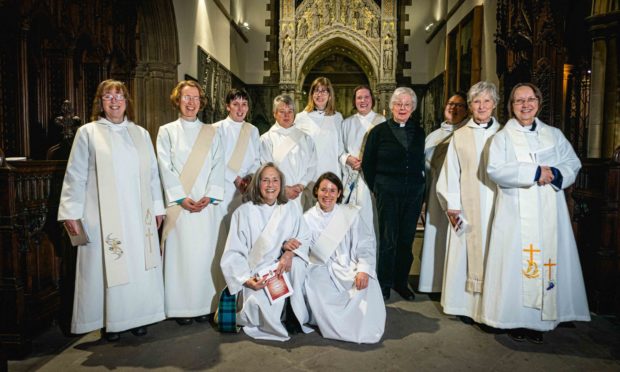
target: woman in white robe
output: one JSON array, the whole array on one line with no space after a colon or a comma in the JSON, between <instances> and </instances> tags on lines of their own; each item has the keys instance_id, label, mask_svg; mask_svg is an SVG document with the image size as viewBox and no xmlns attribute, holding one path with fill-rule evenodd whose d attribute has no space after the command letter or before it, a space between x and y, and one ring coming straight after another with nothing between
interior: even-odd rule
<instances>
[{"instance_id":1,"label":"woman in white robe","mask_svg":"<svg viewBox=\"0 0 620 372\"><path fill-rule=\"evenodd\" d=\"M487 176L486 167L488 160L488 150L492 138L501 126L492 115L499 98L494 84L483 81L471 87L467 95L468 103L472 117L466 124L454 132L447 153L446 158L437 182L437 195L443 210L452 218L458 218L461 214L469 222L469 227L459 237L453 228L449 228L448 232L441 302L444 313L460 316L461 320L468 324L480 321L482 298L482 288L486 250L489 240L496 186Z\"/></svg>"},{"instance_id":2,"label":"woman in white robe","mask_svg":"<svg viewBox=\"0 0 620 372\"><path fill-rule=\"evenodd\" d=\"M270 129L260 137L260 155L262 164L272 162L284 173L286 181L285 192L288 200L302 208L301 200L303 191L308 184L313 181L317 162L317 155L313 139L295 125L295 108L294 101L289 95L278 95L273 102L273 113L276 121Z\"/></svg>"},{"instance_id":3,"label":"woman in white robe","mask_svg":"<svg viewBox=\"0 0 620 372\"><path fill-rule=\"evenodd\" d=\"M287 201L284 191L284 176L273 163L265 163L258 171L252 180L245 198L248 201L243 204L233 213L230 230L221 262L221 267L225 277L229 292L242 298L242 308L237 311L237 325L242 326L245 333L252 338L268 340L285 341L289 339L288 332L281 320L285 304L285 300L271 303L264 289L266 285L265 280L257 276L258 273L277 263L277 273L290 275L290 281L294 291L289 299L294 314L286 314L295 317L305 333L313 332L311 328L304 326L309 316L303 296L303 284L305 277L309 238L308 230L298 207Z\"/></svg>"},{"instance_id":4,"label":"woman in white robe","mask_svg":"<svg viewBox=\"0 0 620 372\"><path fill-rule=\"evenodd\" d=\"M217 239L217 246L213 263L220 262L228 234L232 214L243 202L242 198L251 179L253 174L260 165L260 146L258 129L250 123L244 121L249 110L249 95L243 90L233 89L227 93L226 100L227 118L213 124L218 130L218 135L221 139L223 151L224 173L224 200L214 208L214 216L215 224L218 228ZM216 288L221 287L217 283Z\"/></svg>"},{"instance_id":5,"label":"woman in white robe","mask_svg":"<svg viewBox=\"0 0 620 372\"><path fill-rule=\"evenodd\" d=\"M318 154L317 165L313 179L324 173L329 171L341 177L342 173L339 161L339 157L342 153L342 143L340 139L341 127L343 119L342 114L335 110L335 100L333 87L329 79L325 77L318 77L312 82L308 98L308 102L304 110L297 114L296 119L296 127L303 131L311 137L315 143L316 153ZM314 184L312 181L306 188L304 192L302 203L305 211L313 206L315 201L312 195L312 191Z\"/></svg>"},{"instance_id":6,"label":"woman in white robe","mask_svg":"<svg viewBox=\"0 0 620 372\"><path fill-rule=\"evenodd\" d=\"M345 119L342 124L341 137L343 152L340 156L340 163L343 170L344 196L344 202L347 204L351 203L360 207L360 219L368 228L375 231L375 236L378 229L378 224L375 220L376 206L370 191L361 173L362 154L367 134L375 125L387 121L384 116L373 111L374 99L372 92L368 86L362 85L355 88L353 100L357 113Z\"/></svg>"},{"instance_id":7,"label":"woman in white robe","mask_svg":"<svg viewBox=\"0 0 620 372\"><path fill-rule=\"evenodd\" d=\"M444 162L448 146L453 132L464 124L468 114L465 93L456 93L448 99L444 112L445 121L441 123L440 127L428 135L425 140L426 203L426 212L423 247L421 253L421 264L418 291L423 292L440 292L442 286L446 247L446 240L449 224L445 214L440 205L436 192L436 185L441 168Z\"/></svg>"},{"instance_id":8,"label":"woman in white robe","mask_svg":"<svg viewBox=\"0 0 620 372\"><path fill-rule=\"evenodd\" d=\"M147 131L132 122L133 110L129 92L122 82L107 79L99 85L93 104L92 122L80 127L76 134L67 167L59 207L58 220L64 223L70 235L81 234L80 222L90 241L78 247L74 303L71 332L81 334L105 327L104 336L110 341L118 341L121 332L130 329L138 337L147 333L146 325L165 319L162 271L156 227L162 223L164 211L157 162L150 137ZM114 218L101 218L101 213Z\"/></svg>"},{"instance_id":9,"label":"woman in white robe","mask_svg":"<svg viewBox=\"0 0 620 372\"><path fill-rule=\"evenodd\" d=\"M168 215L164 227L165 242L164 259L165 309L167 317L177 318L177 322L181 325L191 324L194 317L198 322L208 321L207 314L214 313L217 308L218 294L225 286L218 262L214 262L219 226L215 212L216 205L224 199L224 174L223 151L220 138L215 127L207 126L198 119L197 115L206 104L206 97L200 85L193 81L182 81L172 90L171 101L179 111L179 119L160 127L157 139L157 150ZM189 169L190 153L196 158L194 169ZM181 179L188 179L190 172L194 177L185 183L194 182L184 186ZM204 149L201 153L199 147Z\"/></svg>"},{"instance_id":10,"label":"woman in white robe","mask_svg":"<svg viewBox=\"0 0 620 372\"><path fill-rule=\"evenodd\" d=\"M542 342L542 332L554 329L560 322L573 321L589 321L590 317L577 248L563 190L573 184L581 166L580 162L572 147L559 129L546 125L536 117L542 104L542 94L536 86L526 83L513 87L508 110L514 115L493 139L490 150L490 161L487 168L491 179L499 186L485 276L482 322L494 327L510 329L512 338L520 341L525 338L536 343ZM523 241L533 229L538 231L532 239L542 244L533 244L534 253L541 253L540 263L533 265L539 267L542 280L535 285L542 301L539 307L526 301L527 284L524 275L528 270L529 253L528 242ZM533 214L520 212L523 208L533 211ZM524 153L526 158L519 158L518 153ZM545 192L551 200L545 202ZM529 197L526 190L530 190L534 193ZM555 291L556 300L551 297ZM534 223L532 227L523 226Z\"/></svg>"},{"instance_id":11,"label":"woman in white robe","mask_svg":"<svg viewBox=\"0 0 620 372\"><path fill-rule=\"evenodd\" d=\"M378 343L384 333L386 312L381 290L375 271L376 255L376 246L373 234L361 221L359 214L360 208L353 205L338 205L343 199L343 185L337 176L330 172L320 176L314 188L314 193L319 203L305 213L304 218L311 232L310 261L305 286L307 301L311 311L310 323L317 325L323 337L358 343Z\"/></svg>"}]
</instances>

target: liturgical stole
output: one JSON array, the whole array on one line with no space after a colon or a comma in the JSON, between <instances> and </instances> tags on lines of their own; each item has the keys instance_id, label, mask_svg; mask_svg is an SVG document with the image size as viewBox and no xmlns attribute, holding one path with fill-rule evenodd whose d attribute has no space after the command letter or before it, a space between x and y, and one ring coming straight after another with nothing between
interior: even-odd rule
<instances>
[{"instance_id":1,"label":"liturgical stole","mask_svg":"<svg viewBox=\"0 0 620 372\"><path fill-rule=\"evenodd\" d=\"M462 210L469 221L471 227L470 231L465 233L467 249L467 270L466 291L474 293L481 293L484 274L483 240L481 223L480 198L480 180L478 179L479 169L479 159L476 152L476 140L474 134L475 129L466 126L454 132L453 137L454 146L457 153L461 170L460 181Z\"/></svg>"},{"instance_id":2,"label":"liturgical stole","mask_svg":"<svg viewBox=\"0 0 620 372\"><path fill-rule=\"evenodd\" d=\"M243 122L236 144L230 159L227 165L230 170L237 174L241 168L246 153L252 130L252 125L246 122Z\"/></svg>"},{"instance_id":3,"label":"liturgical stole","mask_svg":"<svg viewBox=\"0 0 620 372\"><path fill-rule=\"evenodd\" d=\"M283 140L273 149L273 157L276 164L281 164L292 149L297 146L304 133L301 130L294 128L291 129L289 135L284 136Z\"/></svg>"},{"instance_id":4,"label":"liturgical stole","mask_svg":"<svg viewBox=\"0 0 620 372\"><path fill-rule=\"evenodd\" d=\"M532 186L519 188L519 209L521 228L521 233L523 300L524 306L542 310L542 320L557 320L557 216L555 191L551 184L540 186L536 183ZM518 161L522 162L548 166L556 165L540 163L537 152L531 152L526 136L538 136L542 151L555 151L553 134L549 128L541 127L535 132L514 130L514 125L521 126L515 119L511 119L506 126Z\"/></svg>"},{"instance_id":5,"label":"liturgical stole","mask_svg":"<svg viewBox=\"0 0 620 372\"><path fill-rule=\"evenodd\" d=\"M96 159L97 178L103 247L103 254L107 288L128 283L129 279L128 265L124 250L131 248L125 247L120 213L122 207L119 203L115 180L113 159L112 155L114 148L110 135L111 128L101 123L95 127L94 136ZM134 145L139 159L140 178L141 212L144 238L145 270L155 268L159 261L159 250L155 217L153 213L152 199L150 186L151 174L149 154L150 150L144 138L135 124L129 123L127 129Z\"/></svg>"},{"instance_id":6,"label":"liturgical stole","mask_svg":"<svg viewBox=\"0 0 620 372\"><path fill-rule=\"evenodd\" d=\"M314 264L326 264L339 245L346 234L349 230L359 212L360 208L351 204L346 206L336 207L334 214L328 224L319 237L313 246L310 251L310 262Z\"/></svg>"},{"instance_id":7,"label":"liturgical stole","mask_svg":"<svg viewBox=\"0 0 620 372\"><path fill-rule=\"evenodd\" d=\"M200 173L211 148L217 129L210 125L203 125L201 129L184 166L179 177L180 182L186 194L189 195L197 178ZM181 205L176 204L166 208L166 218L162 235L162 250L165 246L165 241L169 233L174 227L183 209Z\"/></svg>"},{"instance_id":8,"label":"liturgical stole","mask_svg":"<svg viewBox=\"0 0 620 372\"><path fill-rule=\"evenodd\" d=\"M277 233L285 213L285 209L284 205L276 205L265 227L260 235L252 245L252 249L249 256L249 266L251 270L255 269L262 259L264 255L268 253L277 244L282 242L274 242L274 238L278 235Z\"/></svg>"}]
</instances>

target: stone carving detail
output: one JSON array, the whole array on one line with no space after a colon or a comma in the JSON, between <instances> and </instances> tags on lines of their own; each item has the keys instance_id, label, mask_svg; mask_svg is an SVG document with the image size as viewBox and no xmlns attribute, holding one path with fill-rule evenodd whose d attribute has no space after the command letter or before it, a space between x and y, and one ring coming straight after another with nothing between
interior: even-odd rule
<instances>
[{"instance_id":1,"label":"stone carving detail","mask_svg":"<svg viewBox=\"0 0 620 372\"><path fill-rule=\"evenodd\" d=\"M294 0L282 0L280 4L282 17L280 21L279 46L280 86L299 85L303 66L325 43L336 38L344 40L350 44L349 48L362 55L371 65L369 72L375 82L393 83L395 79L394 74L394 65L396 46L396 36L394 26L395 13L394 1L390 1L386 10L385 5L379 6L372 0L306 0L299 2L294 12L287 12L295 2Z\"/></svg>"}]
</instances>

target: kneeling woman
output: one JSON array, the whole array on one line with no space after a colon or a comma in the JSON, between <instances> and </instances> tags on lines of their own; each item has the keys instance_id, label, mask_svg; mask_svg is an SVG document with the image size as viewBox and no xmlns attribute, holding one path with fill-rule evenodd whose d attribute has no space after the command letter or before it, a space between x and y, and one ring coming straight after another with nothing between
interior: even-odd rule
<instances>
[{"instance_id":1,"label":"kneeling woman","mask_svg":"<svg viewBox=\"0 0 620 372\"><path fill-rule=\"evenodd\" d=\"M308 313L305 306L302 288L306 272L309 233L299 209L292 203L288 203L284 191L285 180L282 173L272 162L263 165L253 177L243 204L233 213L229 232L224 252L221 261L221 267L230 293L242 296L243 307L237 314L237 324L243 327L244 332L251 337L258 339L285 341L289 339L287 331L281 320L285 301L271 303L265 291L266 281L256 275L277 263L276 274L290 273L290 281L294 291L290 299L291 307L298 322L303 325L307 321ZM302 326L302 330L307 333L312 332L311 328Z\"/></svg>"},{"instance_id":2,"label":"kneeling woman","mask_svg":"<svg viewBox=\"0 0 620 372\"><path fill-rule=\"evenodd\" d=\"M359 207L348 205L338 205L342 199L343 186L339 178L330 171L320 176L314 186L313 193L319 203L305 213L305 220L311 232L310 261L305 287L308 302L311 312L311 323L316 323L324 337L334 339L359 343L375 343L380 340L384 332L386 313L381 290L375 274L376 252L376 243L372 231L368 231L359 221Z\"/></svg>"}]
</instances>

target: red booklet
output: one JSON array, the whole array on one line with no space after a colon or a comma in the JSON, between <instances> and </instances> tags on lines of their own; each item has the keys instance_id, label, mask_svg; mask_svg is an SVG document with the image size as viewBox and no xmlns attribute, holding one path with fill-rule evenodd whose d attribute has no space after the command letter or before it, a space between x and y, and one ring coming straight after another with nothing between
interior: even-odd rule
<instances>
[{"instance_id":1,"label":"red booklet","mask_svg":"<svg viewBox=\"0 0 620 372\"><path fill-rule=\"evenodd\" d=\"M279 277L276 275L277 263L258 272L257 276L267 280L267 284L264 289L271 304L281 301L292 295L294 291L291 285L288 273L284 273Z\"/></svg>"}]
</instances>

